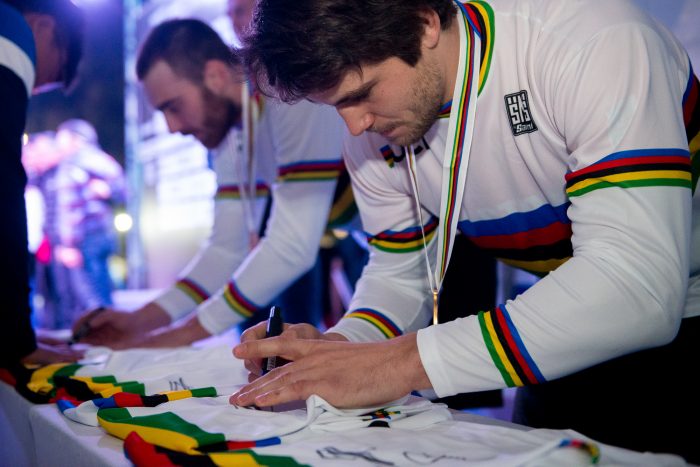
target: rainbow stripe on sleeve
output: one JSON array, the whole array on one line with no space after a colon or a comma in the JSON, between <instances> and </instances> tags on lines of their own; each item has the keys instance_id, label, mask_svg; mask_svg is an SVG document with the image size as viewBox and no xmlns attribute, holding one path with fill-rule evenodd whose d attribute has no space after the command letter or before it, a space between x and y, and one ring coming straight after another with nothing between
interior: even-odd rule
<instances>
[{"instance_id":1,"label":"rainbow stripe on sleeve","mask_svg":"<svg viewBox=\"0 0 700 467\"><path fill-rule=\"evenodd\" d=\"M389 318L384 314L376 310L368 308L359 308L361 309L356 309L344 315L342 319L359 319L363 320L379 330L387 339L390 339L402 335L401 329Z\"/></svg>"},{"instance_id":2,"label":"rainbow stripe on sleeve","mask_svg":"<svg viewBox=\"0 0 700 467\"><path fill-rule=\"evenodd\" d=\"M112 376L91 377L73 376L66 380L60 381L60 385L69 393L81 394L85 392L80 390L80 384L89 391L103 398L110 397L118 393L122 393L145 394L145 386L142 382L136 381L118 381Z\"/></svg>"},{"instance_id":3,"label":"rainbow stripe on sleeve","mask_svg":"<svg viewBox=\"0 0 700 467\"><path fill-rule=\"evenodd\" d=\"M238 288L232 280L226 286L223 295L224 300L231 309L242 317L247 319L252 316L255 312L261 308L261 307L257 305L244 296L242 292Z\"/></svg>"},{"instance_id":4,"label":"rainbow stripe on sleeve","mask_svg":"<svg viewBox=\"0 0 700 467\"><path fill-rule=\"evenodd\" d=\"M221 433L210 433L193 424L188 422L172 412L166 412L152 415L133 417L127 408L109 408L99 410L97 415L99 423L106 431L115 436L123 439L134 430L138 433L147 441L171 449L196 455L199 446L225 442L225 436Z\"/></svg>"},{"instance_id":5,"label":"rainbow stripe on sleeve","mask_svg":"<svg viewBox=\"0 0 700 467\"><path fill-rule=\"evenodd\" d=\"M423 247L423 238L420 225L399 231L387 230L373 236L368 234L368 241L369 245L383 251L394 253L406 253L416 251ZM426 243L429 243L435 234L439 221L436 216L431 216L424 227Z\"/></svg>"},{"instance_id":6,"label":"rainbow stripe on sleeve","mask_svg":"<svg viewBox=\"0 0 700 467\"><path fill-rule=\"evenodd\" d=\"M343 167L343 162L339 159L334 160L322 160L298 162L281 166L278 169L278 176L277 180L280 182L298 182L321 181L326 181L335 180L339 175Z\"/></svg>"},{"instance_id":7,"label":"rainbow stripe on sleeve","mask_svg":"<svg viewBox=\"0 0 700 467\"><path fill-rule=\"evenodd\" d=\"M249 449L233 448L238 450L226 452L215 452L199 454L187 454L162 447L146 441L136 432L132 432L126 438L124 444L125 454L136 467L149 467L154 465L171 467L188 466L222 466L226 465L245 466L292 467L303 465L298 463L291 457L286 456L266 455L259 454Z\"/></svg>"},{"instance_id":8,"label":"rainbow stripe on sleeve","mask_svg":"<svg viewBox=\"0 0 700 467\"><path fill-rule=\"evenodd\" d=\"M171 412L165 412L151 415L133 416L127 408L103 408L98 411L97 416L100 424L106 431L115 436L124 439L132 432L136 432L146 441L164 448L190 454L199 454L203 452L222 451L276 445L281 443L280 437L273 437L260 440L226 440L224 433L211 433Z\"/></svg>"},{"instance_id":9,"label":"rainbow stripe on sleeve","mask_svg":"<svg viewBox=\"0 0 700 467\"><path fill-rule=\"evenodd\" d=\"M191 279L187 278L182 278L176 282L175 287L184 293L188 296L197 304L199 304L207 300L211 295L201 286Z\"/></svg>"},{"instance_id":10,"label":"rainbow stripe on sleeve","mask_svg":"<svg viewBox=\"0 0 700 467\"><path fill-rule=\"evenodd\" d=\"M558 447L561 448L570 448L579 449L583 451L589 455L591 463L591 465L597 464L600 459L600 450L597 444L593 442L577 439L563 439Z\"/></svg>"},{"instance_id":11,"label":"rainbow stripe on sleeve","mask_svg":"<svg viewBox=\"0 0 700 467\"><path fill-rule=\"evenodd\" d=\"M540 276L560 266L572 256L571 235L571 223L567 216L567 210L570 205L568 202L557 206L546 204L527 212L515 212L501 218L477 221L466 220L459 223L459 228L473 243L507 264L526 270Z\"/></svg>"},{"instance_id":12,"label":"rainbow stripe on sleeve","mask_svg":"<svg viewBox=\"0 0 700 467\"><path fill-rule=\"evenodd\" d=\"M525 347L504 305L500 305L493 311L482 312L478 313L478 319L485 344L492 359L508 387L529 385L547 382Z\"/></svg>"},{"instance_id":13,"label":"rainbow stripe on sleeve","mask_svg":"<svg viewBox=\"0 0 700 467\"><path fill-rule=\"evenodd\" d=\"M691 188L691 170L689 152L683 149L661 148L624 151L612 154L585 168L566 175L566 192L569 197L579 196L598 189L614 187L623 188L629 188L655 186L674 186Z\"/></svg>"},{"instance_id":14,"label":"rainbow stripe on sleeve","mask_svg":"<svg viewBox=\"0 0 700 467\"><path fill-rule=\"evenodd\" d=\"M223 199L236 200L241 199L240 185L223 185L218 187L215 196L215 200L225 200ZM266 197L270 191L268 185L261 181L257 181L255 189L255 197L258 198Z\"/></svg>"}]
</instances>

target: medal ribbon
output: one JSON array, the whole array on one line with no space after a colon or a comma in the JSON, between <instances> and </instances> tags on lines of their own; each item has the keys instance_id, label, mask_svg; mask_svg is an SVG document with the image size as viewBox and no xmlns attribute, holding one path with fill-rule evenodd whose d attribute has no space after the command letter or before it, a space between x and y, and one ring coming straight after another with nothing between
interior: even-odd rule
<instances>
[{"instance_id":1,"label":"medal ribbon","mask_svg":"<svg viewBox=\"0 0 700 467\"><path fill-rule=\"evenodd\" d=\"M242 125L243 147L244 163L245 167L239 167L239 190L243 205L245 220L249 235L249 243L251 249L258 243L258 232L255 223L255 205L257 192L256 191L257 184L255 167L254 148L255 126L258 120L259 114L258 102L252 94L251 86L246 79L242 86Z\"/></svg>"},{"instance_id":2,"label":"medal ribbon","mask_svg":"<svg viewBox=\"0 0 700 467\"><path fill-rule=\"evenodd\" d=\"M417 182L415 156L411 147L407 148L409 171L417 206L420 225L423 232L424 252L433 299L433 324L438 324L438 296L447 268L451 254L462 202L472 140L480 70L481 41L474 27L469 27L467 12L463 4L457 1L460 10L459 19L460 51L459 62L450 115L442 166L443 170L439 225L437 235L437 261L433 272L429 262Z\"/></svg>"}]
</instances>

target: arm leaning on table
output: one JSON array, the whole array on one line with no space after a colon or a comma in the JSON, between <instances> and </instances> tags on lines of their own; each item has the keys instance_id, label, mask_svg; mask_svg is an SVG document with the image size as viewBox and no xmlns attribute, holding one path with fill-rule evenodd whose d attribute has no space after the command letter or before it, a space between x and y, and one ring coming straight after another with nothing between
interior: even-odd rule
<instances>
[{"instance_id":1,"label":"arm leaning on table","mask_svg":"<svg viewBox=\"0 0 700 467\"><path fill-rule=\"evenodd\" d=\"M415 332L430 322L432 302L422 250L413 247L423 244L421 230L412 208L413 200L409 193L400 193L373 175L378 164L385 164L384 160L375 156L369 147L348 147L346 139L345 160L351 175L360 165L371 180L353 178L353 189L365 230L369 232L370 259L359 282L348 312L338 324L323 335L307 326L299 325L287 326L281 337L259 341L264 335L259 326L243 334L242 343L234 349L234 356L246 360L246 367L255 374L259 374L259 359L271 355L278 355L293 362L270 372L269 376L258 380L230 398L233 404L267 406L308 397L316 393L337 407L356 407L376 405L400 398L415 389L427 389L431 385L420 362ZM436 225L431 214L424 210L423 216L430 255L434 255L435 241L431 241ZM365 150L369 155L358 164L354 159ZM370 199L367 194L370 182L376 196ZM368 209L373 206L381 209Z\"/></svg>"},{"instance_id":2,"label":"arm leaning on table","mask_svg":"<svg viewBox=\"0 0 700 467\"><path fill-rule=\"evenodd\" d=\"M342 164L340 159L342 123L333 109L304 102L292 106L271 101L266 103L266 108L257 131L256 146L256 163L272 169L278 181L272 185L273 204L265 235L237 269L227 283L197 308L197 313L176 326L159 330L145 337L138 345L163 346L182 345L223 332L263 309L265 305L313 265L326 224Z\"/></svg>"},{"instance_id":3,"label":"arm leaning on table","mask_svg":"<svg viewBox=\"0 0 700 467\"><path fill-rule=\"evenodd\" d=\"M73 327L74 331L80 328L89 318L91 331L83 340L88 343L109 346L116 349L144 345L149 332L164 327L185 316L206 300L224 284L250 251L250 239L245 223L240 220L245 218L244 202L239 192L238 175L234 167L240 154L226 150L234 146L240 130L232 129L223 144L213 152L213 163L218 188L214 200L214 221L210 235L200 248L196 255L182 272L180 278L154 300L133 312L109 309L92 319L87 315L80 318ZM182 345L206 336L199 329L189 328L190 333L181 333ZM254 200L260 213L264 202L264 195ZM181 345L174 340L172 345Z\"/></svg>"}]
</instances>

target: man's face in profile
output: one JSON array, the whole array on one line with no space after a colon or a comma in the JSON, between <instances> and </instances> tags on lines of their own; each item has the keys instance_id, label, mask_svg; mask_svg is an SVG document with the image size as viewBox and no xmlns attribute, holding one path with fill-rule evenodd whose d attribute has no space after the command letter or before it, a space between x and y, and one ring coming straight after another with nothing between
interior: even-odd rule
<instances>
[{"instance_id":1,"label":"man's face in profile","mask_svg":"<svg viewBox=\"0 0 700 467\"><path fill-rule=\"evenodd\" d=\"M161 60L155 63L143 80L144 89L149 100L154 107L164 113L169 129L172 133L178 132L185 135L191 134L207 148L214 148L218 146L231 128L240 118L241 109L231 101L215 94L202 84L197 84L188 79L178 76L166 62Z\"/></svg>"}]
</instances>

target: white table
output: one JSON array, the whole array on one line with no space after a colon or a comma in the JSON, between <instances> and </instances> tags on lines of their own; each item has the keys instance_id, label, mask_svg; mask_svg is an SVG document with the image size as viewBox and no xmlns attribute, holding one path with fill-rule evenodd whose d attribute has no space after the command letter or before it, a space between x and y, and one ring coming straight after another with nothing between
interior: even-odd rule
<instances>
[{"instance_id":1,"label":"white table","mask_svg":"<svg viewBox=\"0 0 700 467\"><path fill-rule=\"evenodd\" d=\"M3 382L0 383L0 466L20 466L35 465L35 458L34 439L29 418L29 412L34 405L22 397L11 387Z\"/></svg>"},{"instance_id":2,"label":"white table","mask_svg":"<svg viewBox=\"0 0 700 467\"><path fill-rule=\"evenodd\" d=\"M12 388L4 383L0 382L0 440L0 466L22 467L27 466L67 467L114 466L119 467L132 465L124 455L121 440L105 433L101 428L82 425L71 421L62 415L55 404L33 404L27 401ZM500 420L463 412L455 412L454 417L458 420L490 425L496 425L525 430L529 428Z\"/></svg>"},{"instance_id":3,"label":"white table","mask_svg":"<svg viewBox=\"0 0 700 467\"><path fill-rule=\"evenodd\" d=\"M54 404L46 404L33 406L29 412L29 418L35 442L35 457L37 466L69 466L80 467L103 466L132 466L124 454L121 440L105 433L100 427L91 427L74 422L63 416Z\"/></svg>"}]
</instances>

